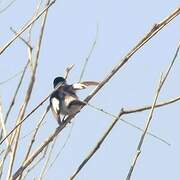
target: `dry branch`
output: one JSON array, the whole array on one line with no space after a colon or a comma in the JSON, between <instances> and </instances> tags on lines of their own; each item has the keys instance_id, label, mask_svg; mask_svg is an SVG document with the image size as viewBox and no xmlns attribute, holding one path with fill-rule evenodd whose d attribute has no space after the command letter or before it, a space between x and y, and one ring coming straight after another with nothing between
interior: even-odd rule
<instances>
[{"instance_id":1,"label":"dry branch","mask_svg":"<svg viewBox=\"0 0 180 180\"><path fill-rule=\"evenodd\" d=\"M4 135L4 137L7 136L7 129L6 128L4 119L3 114L2 106L1 97L0 100L0 126L2 129L2 131ZM9 143L9 139L7 139L7 147L8 149L10 144Z\"/></svg>"},{"instance_id":2,"label":"dry branch","mask_svg":"<svg viewBox=\"0 0 180 180\"><path fill-rule=\"evenodd\" d=\"M22 41L23 42L32 50L33 48L29 42L22 37L20 35L19 37ZM11 26L10 29L16 36L17 34L16 30L14 30Z\"/></svg>"},{"instance_id":3,"label":"dry branch","mask_svg":"<svg viewBox=\"0 0 180 180\"><path fill-rule=\"evenodd\" d=\"M5 80L4 80L0 82L0 86L12 80L21 74L22 74L23 70L22 70L18 72Z\"/></svg>"},{"instance_id":4,"label":"dry branch","mask_svg":"<svg viewBox=\"0 0 180 180\"><path fill-rule=\"evenodd\" d=\"M4 12L13 5L13 3L17 0L12 0L7 6L0 10L0 14Z\"/></svg>"},{"instance_id":5,"label":"dry branch","mask_svg":"<svg viewBox=\"0 0 180 180\"><path fill-rule=\"evenodd\" d=\"M97 41L99 29L98 23L97 25L95 38L89 53L87 57L85 59L83 67L80 75L79 81L80 83L84 75L87 65L92 54L95 48Z\"/></svg>"}]
</instances>

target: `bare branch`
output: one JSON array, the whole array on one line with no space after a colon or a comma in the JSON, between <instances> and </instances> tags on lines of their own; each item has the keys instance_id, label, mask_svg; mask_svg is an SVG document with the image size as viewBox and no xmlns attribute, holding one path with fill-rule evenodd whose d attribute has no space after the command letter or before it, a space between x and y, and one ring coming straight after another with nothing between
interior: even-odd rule
<instances>
[{"instance_id":1,"label":"bare branch","mask_svg":"<svg viewBox=\"0 0 180 180\"><path fill-rule=\"evenodd\" d=\"M66 68L64 77L66 80L70 72L74 66L74 64Z\"/></svg>"},{"instance_id":2,"label":"bare branch","mask_svg":"<svg viewBox=\"0 0 180 180\"><path fill-rule=\"evenodd\" d=\"M47 169L51 156L56 143L56 141L58 136L56 137L55 137L51 146L51 148L49 154L45 163L44 162L44 166L41 173L39 178L37 179L42 180L43 180L43 178Z\"/></svg>"},{"instance_id":3,"label":"bare branch","mask_svg":"<svg viewBox=\"0 0 180 180\"><path fill-rule=\"evenodd\" d=\"M87 66L89 60L95 48L97 41L99 29L99 25L97 23L96 33L95 38L89 53L84 62L84 64L80 75L79 82L81 82L85 72L85 70Z\"/></svg>"},{"instance_id":4,"label":"bare branch","mask_svg":"<svg viewBox=\"0 0 180 180\"><path fill-rule=\"evenodd\" d=\"M26 71L29 63L29 61L28 61L25 66L20 79L17 87L11 102L8 110L5 116L5 124L7 120L10 112L15 102L17 94L19 90L21 85Z\"/></svg>"},{"instance_id":5,"label":"bare branch","mask_svg":"<svg viewBox=\"0 0 180 180\"><path fill-rule=\"evenodd\" d=\"M2 106L1 99L0 100L0 123L2 130L2 131L5 137L6 135L7 137L7 128L6 130L5 122L3 116ZM9 143L9 139L7 139L7 147L8 149L10 144Z\"/></svg>"},{"instance_id":6,"label":"bare branch","mask_svg":"<svg viewBox=\"0 0 180 180\"><path fill-rule=\"evenodd\" d=\"M33 166L28 169L26 173L22 179L25 180L27 175L31 172L29 171L31 171L43 160L46 156L48 148L48 146L47 146L44 151L44 152L42 156Z\"/></svg>"},{"instance_id":7,"label":"bare branch","mask_svg":"<svg viewBox=\"0 0 180 180\"><path fill-rule=\"evenodd\" d=\"M19 37L22 41L23 42L32 50L33 48L28 41L23 38L24 37L19 36ZM11 26L10 29L16 36L17 34L17 33Z\"/></svg>"},{"instance_id":8,"label":"bare branch","mask_svg":"<svg viewBox=\"0 0 180 180\"><path fill-rule=\"evenodd\" d=\"M72 125L68 135L63 145L62 146L62 147L55 157L52 161L51 163L44 174L46 175L48 173L48 169L49 171L50 169L58 158L59 156L60 155L67 144L69 139L70 139L71 135L74 125L72 122Z\"/></svg>"},{"instance_id":9,"label":"bare branch","mask_svg":"<svg viewBox=\"0 0 180 180\"><path fill-rule=\"evenodd\" d=\"M91 104L87 103L83 101L81 101L85 103L92 108L105 114L113 118L117 118L118 117L113 114L104 110L105 109L99 108ZM132 123L128 122L128 121L121 118L120 120L126 124L138 130L143 131L144 131L143 129ZM147 132L147 134L166 144L170 146L170 143L154 134L150 132ZM124 109L123 113L125 114L126 112ZM131 112L129 111L128 111L129 113Z\"/></svg>"},{"instance_id":10,"label":"bare branch","mask_svg":"<svg viewBox=\"0 0 180 180\"><path fill-rule=\"evenodd\" d=\"M18 76L23 73L23 69L22 71L18 72L12 76L5 80L0 82L0 85L2 85L10 81L11 80L12 80Z\"/></svg>"},{"instance_id":11,"label":"bare branch","mask_svg":"<svg viewBox=\"0 0 180 180\"><path fill-rule=\"evenodd\" d=\"M7 6L0 10L0 14L4 12L13 5L13 3L17 0L12 0Z\"/></svg>"}]
</instances>

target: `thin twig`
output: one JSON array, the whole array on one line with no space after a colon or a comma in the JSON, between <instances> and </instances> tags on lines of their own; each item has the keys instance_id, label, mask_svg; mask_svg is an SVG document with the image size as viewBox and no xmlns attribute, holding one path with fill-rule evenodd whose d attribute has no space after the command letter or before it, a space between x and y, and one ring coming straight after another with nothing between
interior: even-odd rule
<instances>
[{"instance_id":1,"label":"thin twig","mask_svg":"<svg viewBox=\"0 0 180 180\"><path fill-rule=\"evenodd\" d=\"M66 139L60 150L52 161L51 163L44 174L46 175L55 162L58 158L60 154L61 154L63 150L66 146L71 136L72 131L74 126L74 125L72 122L70 130Z\"/></svg>"},{"instance_id":2,"label":"thin twig","mask_svg":"<svg viewBox=\"0 0 180 180\"><path fill-rule=\"evenodd\" d=\"M70 72L74 66L74 64L66 68L64 77L66 80Z\"/></svg>"},{"instance_id":3,"label":"thin twig","mask_svg":"<svg viewBox=\"0 0 180 180\"><path fill-rule=\"evenodd\" d=\"M94 50L97 42L98 34L99 30L99 26L97 23L96 33L95 38L89 53L84 62L84 63L80 76L79 81L80 83L84 75L87 65Z\"/></svg>"},{"instance_id":4,"label":"thin twig","mask_svg":"<svg viewBox=\"0 0 180 180\"><path fill-rule=\"evenodd\" d=\"M23 38L24 37L19 36L19 37L22 41L23 42L32 50L33 48L28 41ZM17 35L17 31L15 30L11 27L10 26L10 30L16 35Z\"/></svg>"},{"instance_id":5,"label":"thin twig","mask_svg":"<svg viewBox=\"0 0 180 180\"><path fill-rule=\"evenodd\" d=\"M13 106L15 102L16 98L17 95L21 85L24 77L25 75L25 73L27 69L29 62L30 61L28 61L25 66L22 72L22 74L17 87L11 102L7 112L5 116L5 124L7 120Z\"/></svg>"},{"instance_id":6,"label":"thin twig","mask_svg":"<svg viewBox=\"0 0 180 180\"><path fill-rule=\"evenodd\" d=\"M46 162L45 162L41 173L39 178L37 179L42 180L43 180L43 178L47 169L51 156L56 143L57 137L59 136L55 137L51 146L51 148L48 155Z\"/></svg>"},{"instance_id":7,"label":"thin twig","mask_svg":"<svg viewBox=\"0 0 180 180\"><path fill-rule=\"evenodd\" d=\"M17 0L12 0L7 6L0 10L0 14L4 12L13 5L13 3Z\"/></svg>"},{"instance_id":8,"label":"thin twig","mask_svg":"<svg viewBox=\"0 0 180 180\"><path fill-rule=\"evenodd\" d=\"M85 103L92 108L105 114L111 117L116 118L118 117L113 114L104 110L105 109L99 108L91 104L85 102L85 101L81 101ZM121 118L121 121L130 126L138 130L143 131L144 131L144 130L136 125L125 120ZM170 143L154 134L150 132L147 132L147 134L157 139L158 140L159 140L164 143L170 146ZM124 113L125 115L125 110Z\"/></svg>"},{"instance_id":9,"label":"thin twig","mask_svg":"<svg viewBox=\"0 0 180 180\"><path fill-rule=\"evenodd\" d=\"M33 72L34 66L32 55L32 52L33 48L30 48L33 46L29 47L28 48L28 58L30 62L31 71ZM31 38L32 34L31 36L32 32L32 30L35 22L34 22L30 25L28 33L28 44L31 44L31 42L32 36ZM40 10L42 4L42 0L40 0L40 1L37 6L33 17L36 17L38 14Z\"/></svg>"},{"instance_id":10,"label":"thin twig","mask_svg":"<svg viewBox=\"0 0 180 180\"><path fill-rule=\"evenodd\" d=\"M4 137L7 136L7 130L5 124L5 122L3 116L2 106L1 97L0 100L0 125L2 129L2 131L4 135ZM9 140L8 138L6 142L7 142L7 147L8 149L10 144Z\"/></svg>"},{"instance_id":11,"label":"thin twig","mask_svg":"<svg viewBox=\"0 0 180 180\"><path fill-rule=\"evenodd\" d=\"M22 71L20 71L13 75L7 79L0 82L0 85L2 85L12 80L23 73L23 69Z\"/></svg>"},{"instance_id":12,"label":"thin twig","mask_svg":"<svg viewBox=\"0 0 180 180\"><path fill-rule=\"evenodd\" d=\"M33 166L28 169L26 173L22 179L25 180L27 175L31 172L29 171L31 171L43 160L46 156L48 148L48 146L47 146L44 151L43 155Z\"/></svg>"},{"instance_id":13,"label":"thin twig","mask_svg":"<svg viewBox=\"0 0 180 180\"><path fill-rule=\"evenodd\" d=\"M32 133L36 131L37 127L36 125L36 127L24 135L20 138L20 141L26 138L32 134ZM40 126L41 128L45 125L47 121L43 122Z\"/></svg>"},{"instance_id":14,"label":"thin twig","mask_svg":"<svg viewBox=\"0 0 180 180\"><path fill-rule=\"evenodd\" d=\"M50 106L48 106L46 110L43 114L42 117L38 123L35 130L33 135L31 139L30 145L29 146L25 157L23 163L25 162L29 155L33 145L35 141L36 136L40 127L42 123L50 108Z\"/></svg>"}]
</instances>

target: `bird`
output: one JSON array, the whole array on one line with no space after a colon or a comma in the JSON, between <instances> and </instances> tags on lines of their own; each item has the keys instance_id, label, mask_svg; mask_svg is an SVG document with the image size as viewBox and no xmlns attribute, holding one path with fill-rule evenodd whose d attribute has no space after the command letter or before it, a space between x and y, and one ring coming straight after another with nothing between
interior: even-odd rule
<instances>
[{"instance_id":1,"label":"bird","mask_svg":"<svg viewBox=\"0 0 180 180\"><path fill-rule=\"evenodd\" d=\"M53 114L59 125L60 125L65 122L64 121L66 116L70 116L80 111L80 110L86 103L80 100L76 93L77 90L79 90L85 89L89 86L96 86L100 83L93 81L88 81L80 82L72 84L69 85L64 77L56 77L53 82L54 92L51 94L50 99L50 104L51 110ZM61 114L62 115L64 116L62 120L61 118Z\"/></svg>"}]
</instances>

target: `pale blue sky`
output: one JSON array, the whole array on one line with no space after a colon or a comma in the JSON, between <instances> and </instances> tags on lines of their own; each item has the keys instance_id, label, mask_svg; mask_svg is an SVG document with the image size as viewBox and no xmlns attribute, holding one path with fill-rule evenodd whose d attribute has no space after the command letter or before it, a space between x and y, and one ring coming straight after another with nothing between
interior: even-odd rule
<instances>
[{"instance_id":1,"label":"pale blue sky","mask_svg":"<svg viewBox=\"0 0 180 180\"><path fill-rule=\"evenodd\" d=\"M178 0L155 1L157 0L145 1L139 0L135 1L101 0L78 0L74 1L66 0L57 0L49 12L41 51L37 77L31 100L27 110L27 113L41 101L52 89L52 82L55 76L63 75L66 67L72 64L76 64L68 80L71 83L78 81L84 61L88 54L94 40L96 33L97 23L99 26L99 30L96 47L90 59L83 80L102 80L110 71L114 66L150 29L154 24L160 21L171 13L179 4ZM130 62L125 65L111 80L108 84L103 87L90 103L114 114L117 114L121 108L137 107L152 103L155 92L155 88L159 79L160 73L166 69L173 57L178 43L180 39L180 17L177 17L131 58ZM151 124L150 131L172 143L170 147L162 143L151 137L147 136L135 169L132 176L132 180L180 179L179 168L180 158L179 154L180 150L179 133L179 102L157 110L156 110ZM87 164L77 177L76 180L124 180L126 177L136 150L137 145L141 135L141 132L119 121L101 148ZM95 144L112 121L110 117L87 106L82 111L74 120L74 125L71 136L68 143L56 162L47 175L45 179L66 180L75 170ZM36 1L27 1L17 0L8 10L0 14L0 46L2 47L13 35L8 28L11 26L17 30L30 18L36 5ZM6 50L0 57L0 63L1 71L0 82L23 69L27 59L27 53L25 45L19 40L16 40L11 47ZM178 58L174 68L167 81L162 91L160 98L162 100L169 99L180 95L180 87L179 83L180 71L180 58ZM4 112L5 113L18 81L18 76L17 78L1 86L0 89ZM52 133L57 126L56 122L53 117L50 111L46 119L47 123L43 127L39 134L36 146ZM25 122L24 127L26 130L25 134L35 127L35 125L46 107L47 102ZM143 128L149 112L124 116L124 119L134 123ZM17 116L17 108L22 102L22 94L27 87L29 71L26 78L23 88L19 94L17 104L10 118L7 126L10 130L14 124L12 123ZM59 152L70 130L71 124L59 135L53 157ZM26 178L30 180L34 177L38 177L42 164L37 169L32 171L30 176ZM30 137L21 141L22 147L17 157L21 158L25 150L23 149L24 145ZM0 10L7 4L5 0L1 0L0 5ZM37 36L38 23L33 33L35 39ZM82 95L84 98L90 91L86 90ZM19 165L18 163L14 170L15 171Z\"/></svg>"}]
</instances>

